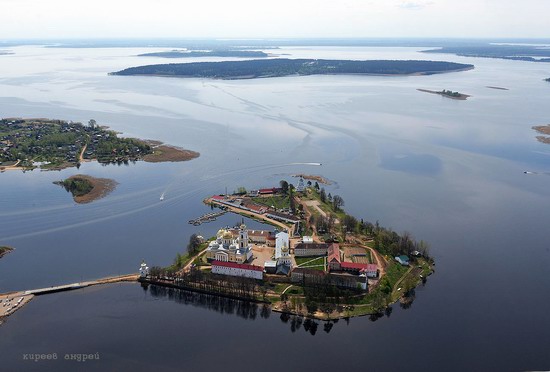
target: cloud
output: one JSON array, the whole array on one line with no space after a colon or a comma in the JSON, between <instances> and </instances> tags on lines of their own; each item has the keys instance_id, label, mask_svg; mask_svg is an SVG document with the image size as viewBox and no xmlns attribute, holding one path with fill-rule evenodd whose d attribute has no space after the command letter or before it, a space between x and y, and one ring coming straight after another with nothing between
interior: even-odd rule
<instances>
[{"instance_id":1,"label":"cloud","mask_svg":"<svg viewBox=\"0 0 550 372\"><path fill-rule=\"evenodd\" d=\"M397 5L399 8L409 10L421 10L431 5L433 5L433 2L429 1L430 2L424 2L402 1L401 3Z\"/></svg>"}]
</instances>

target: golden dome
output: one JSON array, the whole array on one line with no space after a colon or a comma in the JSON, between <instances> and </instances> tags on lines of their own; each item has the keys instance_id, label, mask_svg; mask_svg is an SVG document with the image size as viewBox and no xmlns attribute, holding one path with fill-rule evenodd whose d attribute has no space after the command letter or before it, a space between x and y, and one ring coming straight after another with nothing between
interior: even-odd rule
<instances>
[{"instance_id":1,"label":"golden dome","mask_svg":"<svg viewBox=\"0 0 550 372\"><path fill-rule=\"evenodd\" d=\"M226 230L225 231L223 228L219 230L218 231L216 235L219 237L224 235L222 234L224 234Z\"/></svg>"},{"instance_id":2,"label":"golden dome","mask_svg":"<svg viewBox=\"0 0 550 372\"><path fill-rule=\"evenodd\" d=\"M230 231L226 230L223 234L223 239L232 239L233 237L233 236Z\"/></svg>"}]
</instances>

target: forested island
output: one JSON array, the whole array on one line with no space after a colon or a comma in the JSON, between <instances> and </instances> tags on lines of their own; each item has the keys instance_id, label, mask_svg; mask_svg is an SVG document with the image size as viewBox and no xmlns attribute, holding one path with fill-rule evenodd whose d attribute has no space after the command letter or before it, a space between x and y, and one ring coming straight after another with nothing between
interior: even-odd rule
<instances>
[{"instance_id":1,"label":"forested island","mask_svg":"<svg viewBox=\"0 0 550 372\"><path fill-rule=\"evenodd\" d=\"M0 171L15 169L27 170L38 168L45 170L57 170L74 166L79 167L82 162L94 160L104 164L114 163L119 164L126 164L140 160L152 162L173 161L184 161L199 157L198 153L165 145L160 142L118 137L117 133L99 125L92 119L85 125L79 122L75 122L59 120L10 118L0 120Z\"/></svg>"},{"instance_id":2,"label":"forested island","mask_svg":"<svg viewBox=\"0 0 550 372\"><path fill-rule=\"evenodd\" d=\"M456 71L462 71L472 69L474 65L439 61L403 60L371 60L363 61L341 60L303 59L267 59L261 60L210 62L203 62L172 64L163 64L134 67L111 73L111 75L145 75L175 77L187 77L225 79L245 79L275 77L294 75L362 74L385 75L425 75Z\"/></svg>"},{"instance_id":3,"label":"forested island","mask_svg":"<svg viewBox=\"0 0 550 372\"><path fill-rule=\"evenodd\" d=\"M117 184L117 182L111 179L97 178L85 175L74 175L62 181L58 181L53 183L63 187L66 191L71 193L75 202L82 204L91 202L105 196L112 191L113 191Z\"/></svg>"},{"instance_id":4,"label":"forested island","mask_svg":"<svg viewBox=\"0 0 550 372\"><path fill-rule=\"evenodd\" d=\"M503 59L536 62L550 62L550 49L529 45L502 45L486 44L488 45L464 46L454 46L444 47L437 49L424 50L423 53L435 53L454 54L459 56Z\"/></svg>"},{"instance_id":5,"label":"forested island","mask_svg":"<svg viewBox=\"0 0 550 372\"><path fill-rule=\"evenodd\" d=\"M5 255L13 251L13 249L12 247L4 246L0 246L0 258L1 258Z\"/></svg>"},{"instance_id":6,"label":"forested island","mask_svg":"<svg viewBox=\"0 0 550 372\"><path fill-rule=\"evenodd\" d=\"M433 94L437 94L448 98L460 100L466 100L470 95L463 94L455 91L448 90L436 91L424 89L416 89L419 91Z\"/></svg>"},{"instance_id":7,"label":"forested island","mask_svg":"<svg viewBox=\"0 0 550 372\"><path fill-rule=\"evenodd\" d=\"M194 50L190 51L182 50L171 50L173 51L161 52L157 52L140 54L137 56L144 57L151 57L174 58L181 58L204 57L231 57L254 58L265 58L269 55L261 51L245 50L218 50L198 51Z\"/></svg>"},{"instance_id":8,"label":"forested island","mask_svg":"<svg viewBox=\"0 0 550 372\"><path fill-rule=\"evenodd\" d=\"M550 78L546 78L545 81L550 82Z\"/></svg>"}]
</instances>

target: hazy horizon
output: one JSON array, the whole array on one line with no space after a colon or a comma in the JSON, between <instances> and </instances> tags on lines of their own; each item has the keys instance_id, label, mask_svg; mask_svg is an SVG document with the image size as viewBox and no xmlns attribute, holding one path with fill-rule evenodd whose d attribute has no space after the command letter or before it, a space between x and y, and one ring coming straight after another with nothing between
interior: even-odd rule
<instances>
[{"instance_id":1,"label":"hazy horizon","mask_svg":"<svg viewBox=\"0 0 550 372\"><path fill-rule=\"evenodd\" d=\"M47 2L35 0L4 0L5 11L0 14L0 31L4 40L32 39L133 38L237 39L320 38L385 38L542 39L549 37L546 15L550 9L550 2L542 0L526 0L520 3L508 0L488 0L484 1L464 0L460 2L446 0L416 1L393 0L377 1L345 0L338 2L303 0L299 2L283 0L276 3L262 4L248 0L236 0L232 2L209 0L191 4L170 0L133 0L78 2L63 0L54 0Z\"/></svg>"}]
</instances>

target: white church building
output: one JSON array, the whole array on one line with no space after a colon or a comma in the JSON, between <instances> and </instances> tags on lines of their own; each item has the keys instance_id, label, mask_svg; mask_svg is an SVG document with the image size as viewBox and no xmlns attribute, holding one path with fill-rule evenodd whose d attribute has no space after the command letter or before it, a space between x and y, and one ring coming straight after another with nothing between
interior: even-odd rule
<instances>
[{"instance_id":1,"label":"white church building","mask_svg":"<svg viewBox=\"0 0 550 372\"><path fill-rule=\"evenodd\" d=\"M229 229L220 229L217 234L216 240L210 242L206 252L206 257L209 262L215 261L241 263L241 264L246 262L251 259L253 254L252 250L252 246L249 241L248 232L245 225L243 223L239 228L237 239L235 239Z\"/></svg>"}]
</instances>

